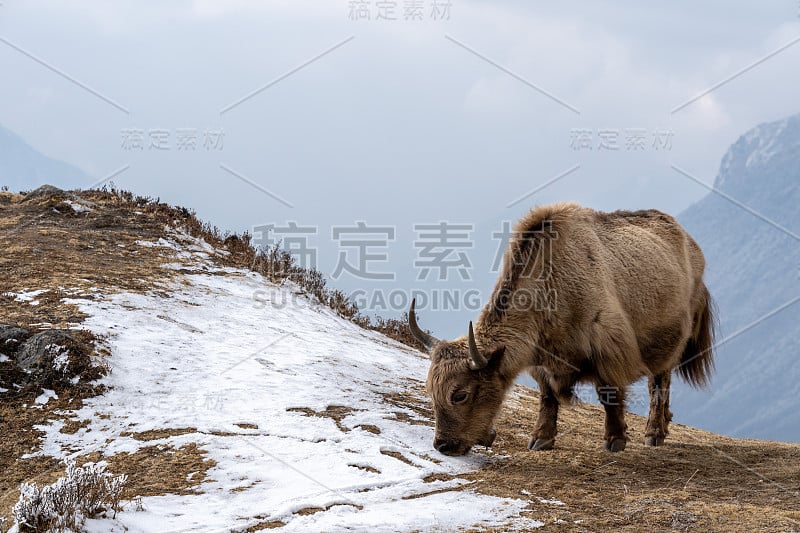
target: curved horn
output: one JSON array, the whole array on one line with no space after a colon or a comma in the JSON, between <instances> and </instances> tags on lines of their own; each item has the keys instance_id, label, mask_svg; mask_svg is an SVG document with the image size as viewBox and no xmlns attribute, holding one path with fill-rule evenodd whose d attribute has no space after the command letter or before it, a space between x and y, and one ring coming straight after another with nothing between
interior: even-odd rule
<instances>
[{"instance_id":1,"label":"curved horn","mask_svg":"<svg viewBox=\"0 0 800 533\"><path fill-rule=\"evenodd\" d=\"M469 333L468 337L469 347L469 365L472 370L479 370L485 368L488 363L487 359L480 353L476 344L472 322L470 320L469 327Z\"/></svg>"},{"instance_id":2,"label":"curved horn","mask_svg":"<svg viewBox=\"0 0 800 533\"><path fill-rule=\"evenodd\" d=\"M439 342L439 340L427 333L421 330L416 320L415 305L415 299L412 300L408 316L409 329L416 340L423 344L427 350L430 350L433 346Z\"/></svg>"}]
</instances>

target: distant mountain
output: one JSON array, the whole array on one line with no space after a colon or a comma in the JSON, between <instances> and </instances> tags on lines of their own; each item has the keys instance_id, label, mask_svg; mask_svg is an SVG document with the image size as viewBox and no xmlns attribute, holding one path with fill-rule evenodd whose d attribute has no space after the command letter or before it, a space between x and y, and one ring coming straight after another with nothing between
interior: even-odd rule
<instances>
[{"instance_id":1,"label":"distant mountain","mask_svg":"<svg viewBox=\"0 0 800 533\"><path fill-rule=\"evenodd\" d=\"M707 260L706 280L717 305L720 324L718 332L717 370L709 391L692 391L681 382L673 392L673 410L678 421L733 436L800 441L800 300L782 308L800 296L800 114L783 120L760 125L740 137L723 157L714 185L716 190L686 210L679 218L703 249Z\"/></svg>"},{"instance_id":2,"label":"distant mountain","mask_svg":"<svg viewBox=\"0 0 800 533\"><path fill-rule=\"evenodd\" d=\"M32 190L46 183L52 184L65 189L72 188L88 187L92 182L85 172L69 164L51 158L41 153L24 141L21 137L0 125L0 186L8 186L11 191Z\"/></svg>"}]
</instances>

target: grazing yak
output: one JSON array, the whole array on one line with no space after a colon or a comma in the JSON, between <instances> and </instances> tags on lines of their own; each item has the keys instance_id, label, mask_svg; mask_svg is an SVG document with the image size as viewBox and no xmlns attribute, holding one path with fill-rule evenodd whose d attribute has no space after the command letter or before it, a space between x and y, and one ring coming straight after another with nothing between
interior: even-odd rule
<instances>
[{"instance_id":1,"label":"grazing yak","mask_svg":"<svg viewBox=\"0 0 800 533\"><path fill-rule=\"evenodd\" d=\"M533 209L516 224L494 292L474 325L470 322L467 335L452 341L440 341L418 327L413 300L408 318L411 332L429 351L431 362L426 385L433 402L436 425L434 448L446 455L464 455L475 445L492 446L496 433L493 427L504 398L518 374L527 370L537 382L540 390L539 414L528 448L534 450L552 449L555 441L559 403L574 400L574 385L580 382L593 382L605 411L604 448L617 453L626 447L625 394L627 386L645 375L649 378L650 408L645 435L645 445L656 446L663 444L672 415L669 409L669 389L672 369L695 387L706 384L712 369L713 319L711 298L703 280L705 259L698 245L672 217L656 210L600 212L571 203L558 203Z\"/></svg>"}]
</instances>

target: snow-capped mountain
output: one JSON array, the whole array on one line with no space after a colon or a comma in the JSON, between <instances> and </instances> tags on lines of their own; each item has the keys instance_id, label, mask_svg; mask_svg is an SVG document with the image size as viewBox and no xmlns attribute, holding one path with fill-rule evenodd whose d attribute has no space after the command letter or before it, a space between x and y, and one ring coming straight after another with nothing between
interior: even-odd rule
<instances>
[{"instance_id":1,"label":"snow-capped mountain","mask_svg":"<svg viewBox=\"0 0 800 533\"><path fill-rule=\"evenodd\" d=\"M674 411L679 413L682 422L733 436L800 441L800 274L800 114L780 121L759 125L739 138L723 158L713 191L678 217L703 248L707 262L706 280L718 307L719 328L717 338L716 373L709 391L694 391L680 383L673 394Z\"/></svg>"},{"instance_id":2,"label":"snow-capped mountain","mask_svg":"<svg viewBox=\"0 0 800 533\"><path fill-rule=\"evenodd\" d=\"M27 143L21 137L0 125L0 186L8 186L11 191L32 190L46 183L51 183L60 187L88 187L91 182L85 172L67 163L53 159L41 153Z\"/></svg>"}]
</instances>

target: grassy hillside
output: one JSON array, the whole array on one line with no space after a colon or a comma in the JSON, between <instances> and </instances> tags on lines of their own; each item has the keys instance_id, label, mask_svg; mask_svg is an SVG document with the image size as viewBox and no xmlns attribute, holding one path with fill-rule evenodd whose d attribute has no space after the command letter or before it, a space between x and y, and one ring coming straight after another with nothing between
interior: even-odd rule
<instances>
[{"instance_id":1,"label":"grassy hillside","mask_svg":"<svg viewBox=\"0 0 800 533\"><path fill-rule=\"evenodd\" d=\"M112 472L130 476L122 498L129 503L121 520L134 520L139 497L146 502L141 517L160 512L154 496L195 498L218 486L226 502L245 501L236 530L328 528L340 520L371 525L388 513L439 516L434 522L412 522L403 528L450 531L458 517L480 507L486 519L475 523L473 530L503 531L538 526L544 531L666 530L689 531L800 531L800 445L727 438L674 423L665 447L643 447L644 418L628 414L630 441L624 453L602 452L603 409L585 404L561 410L556 450L532 453L525 448L538 406L538 392L517 385L505 406L493 450L475 450L465 461L437 455L432 448L432 416L422 387L426 361L412 350L352 326L377 327L314 276L280 265L283 256L257 256L246 238L222 234L198 221L189 211L113 191L44 194L0 194L0 322L31 330L72 329L115 381L86 379L49 385L58 399L41 400L42 386L18 370L12 357L0 361L0 516L9 517L21 482L51 483L64 473L54 454L69 451L79 463L104 459ZM145 334L150 319L156 332L173 331L175 343L204 342L205 329L177 314L148 316L143 310L170 300L185 300L188 316L211 321L222 294L253 284L284 281L320 304L311 316L289 309L297 331L337 329L336 335L285 347L311 369L306 391L277 405L296 388L271 397L271 404L219 409L211 420L177 410L170 412L127 406L119 413L110 406L125 398L123 388L170 386L206 372L238 338L219 338L205 360L189 349L159 365L158 345ZM235 447L245 437L268 438L280 419L282 432L309 445L309 455L298 455L297 464L326 452L333 464L351 455L363 458L346 464L366 483L338 489L346 499L288 499L285 508L270 507L270 512L247 511L254 502L281 498L288 487L271 487L250 472L264 467L264 458L245 459ZM268 358L260 363L265 377L291 384L296 367L276 368L285 362ZM113 309L107 331L123 330L115 341L100 330L94 313ZM204 299L195 294L200 279L220 278L218 290ZM377 323L398 340L408 340L402 321ZM242 312L239 337L259 322ZM242 366L227 381L246 380L254 373ZM262 383L243 393L266 396L271 387ZM236 308L226 310L228 325L236 323ZM127 366L139 358L144 367L138 374ZM320 346L315 354L314 344L341 343L349 347ZM134 354L139 337L147 353ZM192 363L197 373L178 373ZM288 453L289 449L268 449L269 453Z\"/></svg>"}]
</instances>

